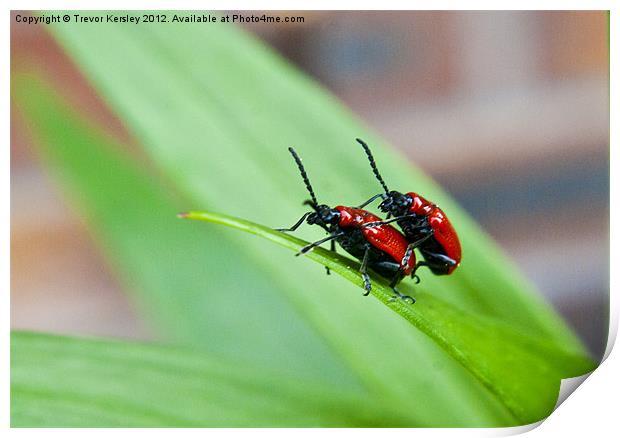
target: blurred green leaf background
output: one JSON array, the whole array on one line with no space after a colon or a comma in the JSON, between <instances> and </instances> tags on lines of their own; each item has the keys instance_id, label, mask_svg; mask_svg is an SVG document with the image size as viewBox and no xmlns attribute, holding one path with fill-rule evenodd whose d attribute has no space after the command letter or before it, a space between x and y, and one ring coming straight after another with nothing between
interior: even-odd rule
<instances>
[{"instance_id":1,"label":"blurred green leaf background","mask_svg":"<svg viewBox=\"0 0 620 438\"><path fill-rule=\"evenodd\" d=\"M142 316L165 346L17 333L12 336L12 426L507 426L536 422L553 411L561 379L588 372L595 366L579 340L476 223L434 182L400 156L322 88L246 32L226 24L184 24L179 27L72 24L48 28L132 137L129 145L109 136L99 124L76 111L67 97L38 68L24 68L12 76L12 101L33 137L39 159L84 221L106 260ZM454 223L462 239L464 261L452 277L422 276L422 283L407 290L418 299L411 318L393 312L374 298L362 298L360 288L337 275L325 276L322 267L262 239L221 226L180 221L175 213L186 210L215 210L274 228L292 224L304 211L305 190L285 147L294 145L304 159L320 202L358 204L379 190L355 137L369 141L390 187L417 191L439 203ZM316 230L301 228L298 235L306 240L321 236Z\"/></svg>"}]
</instances>

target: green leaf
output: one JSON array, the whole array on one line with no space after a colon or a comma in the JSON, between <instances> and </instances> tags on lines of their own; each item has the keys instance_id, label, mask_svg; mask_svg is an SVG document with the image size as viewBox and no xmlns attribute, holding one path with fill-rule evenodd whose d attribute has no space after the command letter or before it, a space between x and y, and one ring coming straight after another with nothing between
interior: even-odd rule
<instances>
[{"instance_id":1,"label":"green leaf","mask_svg":"<svg viewBox=\"0 0 620 438\"><path fill-rule=\"evenodd\" d=\"M309 326L282 297L277 287L237 250L222 233L208 233L182 226L174 214L187 204L171 193L172 189L152 174L145 172L122 151L122 147L77 116L63 104L59 97L34 77L17 75L13 81L17 105L23 112L40 147L41 157L61 183L73 204L79 206L88 227L94 234L108 261L147 318L154 332L164 339L182 344L202 347L209 351L312 379L320 379L344 389L360 388L359 384L346 368Z\"/></svg>"},{"instance_id":2,"label":"green leaf","mask_svg":"<svg viewBox=\"0 0 620 438\"><path fill-rule=\"evenodd\" d=\"M70 110L58 95L38 79L28 75L15 75L13 81L15 101L38 140L42 158L65 188L71 200L83 213L106 257L142 310L162 336L179 343L199 346L209 352L271 368L285 375L322 382L345 391L370 392L391 406L406 408L412 424L420 426L453 426L510 425L519 423L504 405L432 341L386 309L361 296L357 287L334 276L328 277L280 250L224 229L216 230L180 222L175 215L187 202L180 201L144 165L140 166L116 144ZM267 262L281 259L281 264L272 269ZM289 303L299 293L296 301L297 311Z\"/></svg>"},{"instance_id":3,"label":"green leaf","mask_svg":"<svg viewBox=\"0 0 620 438\"><path fill-rule=\"evenodd\" d=\"M180 190L201 207L216 206L237 215L276 225L299 216L296 206L305 195L295 167L286 154L285 146L296 145L304 157L312 157L309 171L320 199L328 204L361 202L380 190L354 137L368 139L389 185L402 190L415 190L440 203L456 225L463 244L463 269L450 278L428 278L429 289L441 289L443 297L473 311L497 316L537 335L544 335L579 351L582 347L571 332L479 228L435 183L396 154L383 147L384 143L371 134L329 95L262 44L235 27L225 23L214 23L210 26L199 23L176 26L147 25L143 26L93 25L89 23L49 27L56 37L74 57L114 110L120 114L158 167L175 182Z\"/></svg>"},{"instance_id":4,"label":"green leaf","mask_svg":"<svg viewBox=\"0 0 620 438\"><path fill-rule=\"evenodd\" d=\"M293 380L247 363L218 360L199 352L176 347L53 336L18 332L11 335L11 427L298 427L303 426L340 427L357 427L407 426L407 419L367 398L338 391L305 381Z\"/></svg>"},{"instance_id":5,"label":"green leaf","mask_svg":"<svg viewBox=\"0 0 620 438\"><path fill-rule=\"evenodd\" d=\"M330 96L263 45L233 26L223 24L168 26L84 25L72 23L48 26L143 148L147 160L130 157L65 107L47 87L26 77L15 83L15 97L55 171L89 221L109 259L152 324L171 339L244 360L253 360L291 375L325 381L347 391L371 392L391 406L404 405L413 424L424 426L491 426L517 424L540 419L551 411L557 391L556 379L547 385L536 383L518 408L510 406L442 346L379 303L361 297L358 287L334 276L326 277L318 268L272 246L231 231L176 223L172 213L187 209L214 209L275 226L289 225L304 212L299 204L307 195L285 147L294 144L303 157L321 202L355 205L380 190L354 137L368 140L390 187L417 191L441 204L461 235L464 254L462 266L450 277L423 276L415 295L434 298L455 312L454 326L462 315L498 324L552 348L549 363L562 363L566 356L569 370L585 358L584 349L567 327L466 214L438 186L379 141ZM506 385L527 386L520 376L507 376ZM488 351L478 345L483 372ZM478 328L464 325L463 336L473 336ZM298 235L309 239L314 231L302 229Z\"/></svg>"},{"instance_id":6,"label":"green leaf","mask_svg":"<svg viewBox=\"0 0 620 438\"><path fill-rule=\"evenodd\" d=\"M585 374L594 368L594 363L586 357L558 349L552 342L533 338L498 320L480 317L457 308L449 303L424 292L418 292L412 287L403 285L398 288L419 300L415 305L401 300L393 300L394 294L383 279L374 277L371 294L432 339L453 358L469 371L503 403L515 417L525 422L537 420L531 416L530 411L542 412L556 402L561 379ZM261 225L229 216L207 212L186 212L179 217L222 224L260 236L287 248L298 251L308 242ZM359 271L359 263L322 248L317 248L305 255L329 268L361 288L363 284Z\"/></svg>"}]
</instances>

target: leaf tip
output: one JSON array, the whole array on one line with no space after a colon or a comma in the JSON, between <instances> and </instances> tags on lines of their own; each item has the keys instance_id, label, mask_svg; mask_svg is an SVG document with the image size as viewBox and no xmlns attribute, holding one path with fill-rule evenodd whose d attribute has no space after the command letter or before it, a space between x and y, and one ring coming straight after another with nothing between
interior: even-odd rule
<instances>
[{"instance_id":1,"label":"leaf tip","mask_svg":"<svg viewBox=\"0 0 620 438\"><path fill-rule=\"evenodd\" d=\"M189 216L189 212L181 212L176 215L179 218L187 218Z\"/></svg>"}]
</instances>

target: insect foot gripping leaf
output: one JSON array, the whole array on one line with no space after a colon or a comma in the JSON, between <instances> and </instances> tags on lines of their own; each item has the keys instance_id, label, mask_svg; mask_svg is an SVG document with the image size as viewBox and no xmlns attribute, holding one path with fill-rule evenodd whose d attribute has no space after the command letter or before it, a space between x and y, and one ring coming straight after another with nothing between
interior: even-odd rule
<instances>
[{"instance_id":1,"label":"insect foot gripping leaf","mask_svg":"<svg viewBox=\"0 0 620 438\"><path fill-rule=\"evenodd\" d=\"M465 312L425 291L416 290L418 304L412 306L400 300L395 302L391 300L391 290L383 279L376 277L371 294L430 338L466 369L503 404L519 424L528 424L539 420L551 413L558 395L561 379L583 374L593 369L595 365L589 358L578 352L567 351L551 342L544 342L523 334L517 329L498 320ZM306 246L307 242L258 224L228 216L209 212L186 212L178 216L182 218L205 221L225 225L257 235L292 250L297 251ZM360 286L358 264L349 259L322 248L317 248L306 256Z\"/></svg>"}]
</instances>

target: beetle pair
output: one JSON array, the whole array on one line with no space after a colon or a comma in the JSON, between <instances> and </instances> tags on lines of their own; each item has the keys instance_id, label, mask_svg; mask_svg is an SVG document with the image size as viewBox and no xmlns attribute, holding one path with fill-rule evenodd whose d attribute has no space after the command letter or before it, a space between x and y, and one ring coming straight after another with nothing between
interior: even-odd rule
<instances>
[{"instance_id":1,"label":"beetle pair","mask_svg":"<svg viewBox=\"0 0 620 438\"><path fill-rule=\"evenodd\" d=\"M417 279L416 272L419 267L428 266L435 275L450 275L459 264L461 259L461 248L457 234L446 216L440 208L414 192L404 194L389 190L379 172L372 154L367 144L360 139L356 139L365 150L373 172L385 192L375 195L358 207L337 206L332 208L324 204L319 204L301 160L293 148L288 148L295 160L311 199L303 203L310 206L313 210L304 214L294 225L286 229L277 229L284 232L295 231L305 220L308 224L320 226L328 232L328 236L302 248L297 255L303 254L326 242L330 242L332 251L336 250L336 242L347 252L361 261L360 271L365 289L364 295L369 295L372 286L368 272L369 268L381 276L390 280L390 286L396 295L392 299L398 298L414 303L414 298L402 294L396 289L396 285L407 276ZM379 198L383 199L378 208L388 215L386 221L362 208ZM416 263L415 248L419 250L425 260ZM389 224L395 221L401 229L402 233Z\"/></svg>"}]
</instances>

